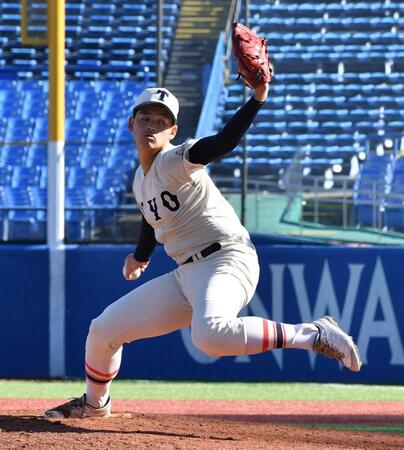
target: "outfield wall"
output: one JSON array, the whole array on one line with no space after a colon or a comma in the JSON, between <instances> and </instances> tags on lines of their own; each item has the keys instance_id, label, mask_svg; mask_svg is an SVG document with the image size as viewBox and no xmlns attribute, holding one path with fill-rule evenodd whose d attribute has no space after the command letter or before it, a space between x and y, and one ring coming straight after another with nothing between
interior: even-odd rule
<instances>
[{"instance_id":1,"label":"outfield wall","mask_svg":"<svg viewBox=\"0 0 404 450\"><path fill-rule=\"evenodd\" d=\"M359 248L324 246L269 245L256 240L261 266L260 282L255 297L244 314L263 316L286 322L310 321L327 313L331 314L357 339L365 365L359 374L350 373L331 360L298 350L282 350L251 356L216 358L207 357L193 346L188 329L165 336L136 342L125 346L120 378L154 379L242 380L261 381L269 380L389 383L402 383L404 379L404 267L404 248ZM13 246L5 245L0 248L0 279L2 288L0 321L2 338L0 344L2 359L0 366L0 377L49 377L49 325L48 272L49 260L47 248L43 246ZM66 250L66 335L65 348L67 377L81 377L83 373L84 345L89 322L110 303L136 286L158 275L176 267L159 246L149 268L139 280L130 283L123 279L121 270L124 257L133 249L129 246L69 246Z\"/></svg>"}]
</instances>

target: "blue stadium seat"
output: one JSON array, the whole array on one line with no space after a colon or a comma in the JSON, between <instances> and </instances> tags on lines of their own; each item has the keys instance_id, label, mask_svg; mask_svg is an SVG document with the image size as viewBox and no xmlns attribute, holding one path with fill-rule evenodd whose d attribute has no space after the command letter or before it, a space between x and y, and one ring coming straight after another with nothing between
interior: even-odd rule
<instances>
[{"instance_id":1,"label":"blue stadium seat","mask_svg":"<svg viewBox=\"0 0 404 450\"><path fill-rule=\"evenodd\" d=\"M137 150L133 142L128 142L130 143L114 143L110 148L110 156L115 156L125 158L137 159Z\"/></svg>"},{"instance_id":2,"label":"blue stadium seat","mask_svg":"<svg viewBox=\"0 0 404 450\"><path fill-rule=\"evenodd\" d=\"M68 189L82 189L82 188L94 186L96 177L96 170L93 166L89 167L83 167L74 165L69 167L68 168L66 180L66 185Z\"/></svg>"},{"instance_id":3,"label":"blue stadium seat","mask_svg":"<svg viewBox=\"0 0 404 450\"><path fill-rule=\"evenodd\" d=\"M81 153L79 160L80 166L84 168L93 166L97 168L101 166L105 165L106 161L108 157L108 150L103 143L101 144L93 143L89 143L83 147Z\"/></svg>"},{"instance_id":4,"label":"blue stadium seat","mask_svg":"<svg viewBox=\"0 0 404 450\"><path fill-rule=\"evenodd\" d=\"M80 160L82 152L82 148L83 144L85 147L85 144L77 143L71 143L67 141L65 145L65 163L67 167L78 165L80 164Z\"/></svg>"},{"instance_id":5,"label":"blue stadium seat","mask_svg":"<svg viewBox=\"0 0 404 450\"><path fill-rule=\"evenodd\" d=\"M86 209L88 205L84 190L70 189L66 189L65 194L65 206L66 210L65 215L65 236L67 241L74 241L72 242L88 239L89 235L89 229L90 223L89 214Z\"/></svg>"},{"instance_id":6,"label":"blue stadium seat","mask_svg":"<svg viewBox=\"0 0 404 450\"><path fill-rule=\"evenodd\" d=\"M400 156L395 159L393 167L393 181L396 179L400 179L400 184L404 184L404 157Z\"/></svg>"},{"instance_id":7,"label":"blue stadium seat","mask_svg":"<svg viewBox=\"0 0 404 450\"><path fill-rule=\"evenodd\" d=\"M118 205L116 194L116 192L105 189L100 189L88 188L86 191L86 197L90 210L90 222L91 236L94 238L101 234L103 238L116 236L116 211L114 208Z\"/></svg>"},{"instance_id":8,"label":"blue stadium seat","mask_svg":"<svg viewBox=\"0 0 404 450\"><path fill-rule=\"evenodd\" d=\"M289 160L296 147L308 152L310 167L322 167L318 159L338 158L341 153L345 164L350 155L364 149L367 134L393 134L402 132L404 98L402 94L404 83L402 39L403 9L399 1L295 2L269 2L257 0L250 4L252 24L268 37L275 65L275 76L272 86L271 102L262 108L259 121L251 128L249 142L251 160L269 158L272 151L272 164L276 167L275 156ZM106 169L123 167L126 174L132 173L137 163L136 151L126 123L128 114L134 98L147 84L155 82L155 56L156 42L154 17L157 13L155 1L139 2L114 0L109 3L93 2L90 9L85 1L66 2L68 81L66 92L66 166L100 166ZM40 47L21 46L19 42L19 18L21 5L17 2L3 2L1 7L0 64L16 64L18 80L2 81L0 88L0 116L8 119L0 123L0 142L47 142L47 106L48 84L37 77L46 74L46 52ZM2 165L41 167L46 166L46 147L28 146L25 150L12 151L11 146L1 150ZM163 55L168 56L180 2L176 1L164 2L164 26ZM227 120L241 104L243 87L234 77L227 87L225 112L218 117L217 124ZM116 181L100 175L100 170L88 183L93 187L115 187ZM105 150L99 153L88 142L102 142ZM46 184L46 170L41 170L39 186ZM33 117L36 122L20 124L21 119ZM2 176L5 182L12 182L5 171ZM261 168L261 162L256 162L256 174ZM80 187L87 184L78 176ZM390 63L386 74L386 59Z\"/></svg>"},{"instance_id":9,"label":"blue stadium seat","mask_svg":"<svg viewBox=\"0 0 404 450\"><path fill-rule=\"evenodd\" d=\"M0 142L4 142L4 137L7 126L7 119L4 117L0 117Z\"/></svg>"},{"instance_id":10,"label":"blue stadium seat","mask_svg":"<svg viewBox=\"0 0 404 450\"><path fill-rule=\"evenodd\" d=\"M384 225L390 230L401 232L404 230L404 204L402 200L396 198L390 197L387 204L385 205L384 220ZM396 205L394 204L396 201Z\"/></svg>"},{"instance_id":11,"label":"blue stadium seat","mask_svg":"<svg viewBox=\"0 0 404 450\"><path fill-rule=\"evenodd\" d=\"M389 154L381 156L374 154L370 154L362 166L359 176L356 181L354 187L354 203L356 222L360 225L371 227L377 227L381 226L382 216L380 207L385 194L386 186L389 178L391 178L391 162Z\"/></svg>"},{"instance_id":12,"label":"blue stadium seat","mask_svg":"<svg viewBox=\"0 0 404 450\"><path fill-rule=\"evenodd\" d=\"M11 181L11 186L14 188L26 188L29 186L35 186L39 184L39 172L37 166L28 167L24 166L17 166L13 168L13 173Z\"/></svg>"},{"instance_id":13,"label":"blue stadium seat","mask_svg":"<svg viewBox=\"0 0 404 450\"><path fill-rule=\"evenodd\" d=\"M11 210L8 214L8 240L13 241L35 241L41 238L39 229L39 225L36 219L35 211L29 211Z\"/></svg>"},{"instance_id":14,"label":"blue stadium seat","mask_svg":"<svg viewBox=\"0 0 404 450\"><path fill-rule=\"evenodd\" d=\"M32 206L31 199L27 188L14 188L10 186L6 186L4 189L4 206L10 208L7 214L8 232L7 239L13 241L35 241L41 238L39 234L39 230L35 215L35 209L28 209ZM13 208L29 208L27 209L11 209Z\"/></svg>"},{"instance_id":15,"label":"blue stadium seat","mask_svg":"<svg viewBox=\"0 0 404 450\"><path fill-rule=\"evenodd\" d=\"M105 144L113 142L116 131L116 127L117 125L116 120L110 119L94 119L91 123L89 127L87 137L87 141L90 142L96 143L96 142Z\"/></svg>"},{"instance_id":16,"label":"blue stadium seat","mask_svg":"<svg viewBox=\"0 0 404 450\"><path fill-rule=\"evenodd\" d=\"M125 169L125 170L129 170L135 167L137 160L137 156L136 152L131 144L124 146L126 145L115 146L111 148L111 153L107 161L107 167L113 168L116 167L121 167Z\"/></svg>"},{"instance_id":17,"label":"blue stadium seat","mask_svg":"<svg viewBox=\"0 0 404 450\"><path fill-rule=\"evenodd\" d=\"M39 208L45 208L47 205L47 189L36 186L28 187L28 191L30 196L32 206Z\"/></svg>"},{"instance_id":18,"label":"blue stadium seat","mask_svg":"<svg viewBox=\"0 0 404 450\"><path fill-rule=\"evenodd\" d=\"M46 211L47 205L47 189L42 187L30 187L28 189L30 193L31 203L33 207L37 208L34 213L37 227L36 231L37 235L37 239L42 241L46 240L47 226L47 215Z\"/></svg>"},{"instance_id":19,"label":"blue stadium seat","mask_svg":"<svg viewBox=\"0 0 404 450\"><path fill-rule=\"evenodd\" d=\"M74 144L85 142L87 136L89 123L88 116L84 116L82 117L68 117L66 120L66 142Z\"/></svg>"},{"instance_id":20,"label":"blue stadium seat","mask_svg":"<svg viewBox=\"0 0 404 450\"><path fill-rule=\"evenodd\" d=\"M48 118L46 117L36 117L31 138L32 143L47 142L48 140ZM31 117L33 116L31 113Z\"/></svg>"},{"instance_id":21,"label":"blue stadium seat","mask_svg":"<svg viewBox=\"0 0 404 450\"><path fill-rule=\"evenodd\" d=\"M106 191L104 190L113 191L125 191L128 186L128 172L120 166L110 167L104 167L99 167L98 171L95 186L97 190Z\"/></svg>"},{"instance_id":22,"label":"blue stadium seat","mask_svg":"<svg viewBox=\"0 0 404 450\"><path fill-rule=\"evenodd\" d=\"M13 173L12 166L4 165L2 166L0 166L0 187L4 186L9 185L11 184L12 174Z\"/></svg>"},{"instance_id":23,"label":"blue stadium seat","mask_svg":"<svg viewBox=\"0 0 404 450\"><path fill-rule=\"evenodd\" d=\"M8 143L25 143L30 141L32 133L34 126L34 122L32 118L25 119L19 118L9 118L7 126L4 136L4 141Z\"/></svg>"},{"instance_id":24,"label":"blue stadium seat","mask_svg":"<svg viewBox=\"0 0 404 450\"><path fill-rule=\"evenodd\" d=\"M0 154L1 164L5 166L9 165L14 167L19 166L24 164L27 152L27 147L24 145L19 145L7 144L0 147Z\"/></svg>"},{"instance_id":25,"label":"blue stadium seat","mask_svg":"<svg viewBox=\"0 0 404 450\"><path fill-rule=\"evenodd\" d=\"M44 164L40 165L37 165L37 166L39 173L39 182L37 187L40 188L47 188L47 178L48 166Z\"/></svg>"}]
</instances>

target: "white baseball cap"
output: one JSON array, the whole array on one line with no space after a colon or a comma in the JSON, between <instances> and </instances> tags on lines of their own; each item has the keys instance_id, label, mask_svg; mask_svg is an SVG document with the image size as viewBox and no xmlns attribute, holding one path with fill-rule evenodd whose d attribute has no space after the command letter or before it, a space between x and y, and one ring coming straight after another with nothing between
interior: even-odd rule
<instances>
[{"instance_id":1,"label":"white baseball cap","mask_svg":"<svg viewBox=\"0 0 404 450\"><path fill-rule=\"evenodd\" d=\"M132 111L133 115L143 106L158 104L165 106L175 123L177 122L177 118L179 110L179 104L178 100L168 89L164 88L160 88L147 88L137 97Z\"/></svg>"}]
</instances>

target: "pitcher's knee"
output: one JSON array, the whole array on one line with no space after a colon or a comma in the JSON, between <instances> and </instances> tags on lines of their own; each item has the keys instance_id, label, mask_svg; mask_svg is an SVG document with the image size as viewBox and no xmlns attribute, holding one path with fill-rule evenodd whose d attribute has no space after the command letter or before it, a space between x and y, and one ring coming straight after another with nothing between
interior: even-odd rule
<instances>
[{"instance_id":1,"label":"pitcher's knee","mask_svg":"<svg viewBox=\"0 0 404 450\"><path fill-rule=\"evenodd\" d=\"M191 334L194 345L201 351L210 356L224 356L228 354L227 346L224 339L226 322L222 319L209 318L194 324L192 326Z\"/></svg>"},{"instance_id":2,"label":"pitcher's knee","mask_svg":"<svg viewBox=\"0 0 404 450\"><path fill-rule=\"evenodd\" d=\"M87 347L96 348L102 350L111 349L111 337L108 331L108 325L102 314L91 321L87 338Z\"/></svg>"}]
</instances>

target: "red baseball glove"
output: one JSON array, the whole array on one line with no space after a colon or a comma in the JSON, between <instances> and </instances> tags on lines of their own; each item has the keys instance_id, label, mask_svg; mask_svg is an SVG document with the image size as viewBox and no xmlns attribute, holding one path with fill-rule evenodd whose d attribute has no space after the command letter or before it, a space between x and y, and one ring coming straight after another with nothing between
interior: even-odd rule
<instances>
[{"instance_id":1,"label":"red baseball glove","mask_svg":"<svg viewBox=\"0 0 404 450\"><path fill-rule=\"evenodd\" d=\"M272 78L273 69L268 52L267 45L267 40L258 36L255 32L242 24L238 23L232 23L232 38L233 50L239 64L239 76L243 78L245 84L249 87L254 89L258 86L262 84L270 83Z\"/></svg>"}]
</instances>

